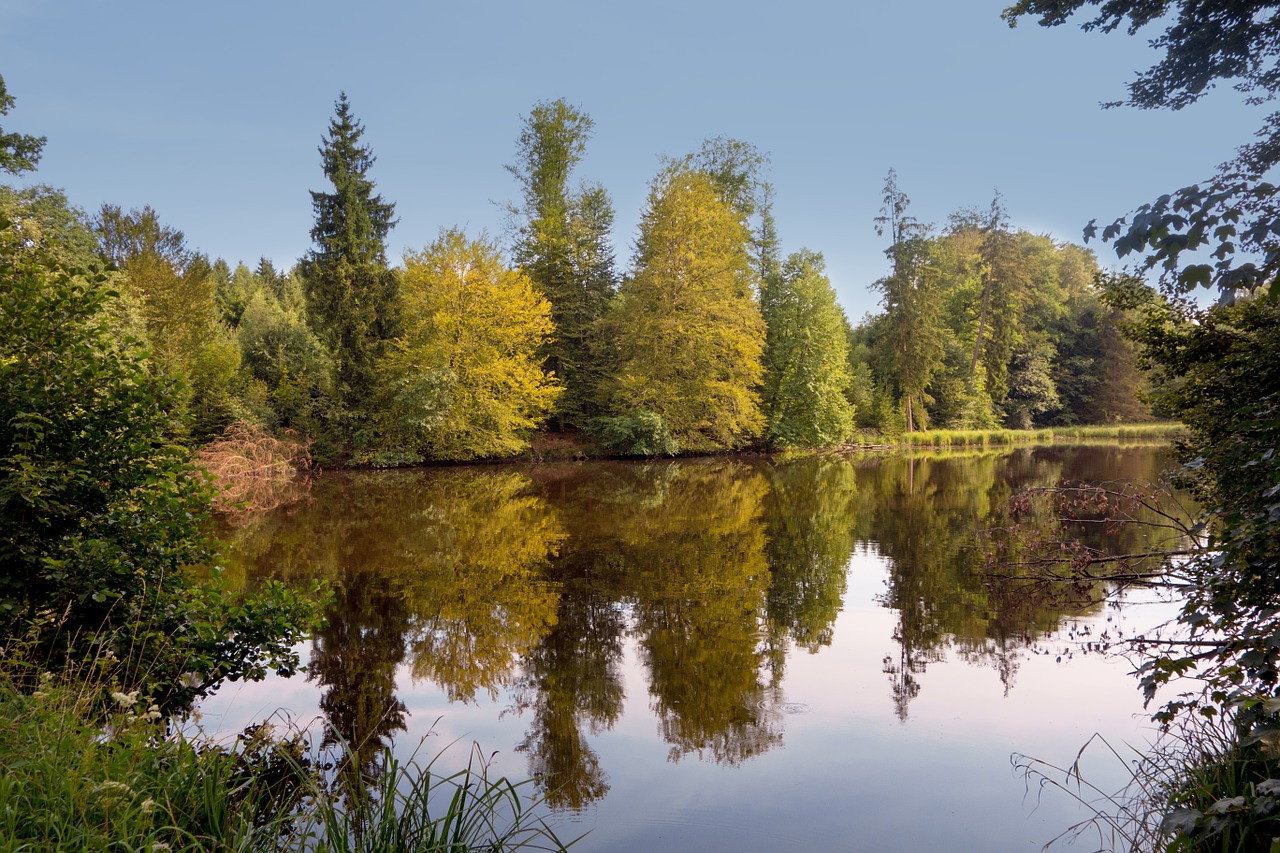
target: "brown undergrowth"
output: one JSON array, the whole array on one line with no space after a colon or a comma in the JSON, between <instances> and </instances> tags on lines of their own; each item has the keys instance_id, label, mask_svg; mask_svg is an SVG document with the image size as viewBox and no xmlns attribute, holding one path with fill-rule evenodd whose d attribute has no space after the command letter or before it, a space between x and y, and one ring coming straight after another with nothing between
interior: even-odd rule
<instances>
[{"instance_id":1,"label":"brown undergrowth","mask_svg":"<svg viewBox=\"0 0 1280 853\"><path fill-rule=\"evenodd\" d=\"M274 436L264 428L243 422L236 422L227 427L222 437L202 447L196 454L196 463L210 474L217 491L213 504L219 512L236 515L263 512L301 499L309 493L311 464L310 440L300 440L287 434L282 437Z\"/></svg>"}]
</instances>

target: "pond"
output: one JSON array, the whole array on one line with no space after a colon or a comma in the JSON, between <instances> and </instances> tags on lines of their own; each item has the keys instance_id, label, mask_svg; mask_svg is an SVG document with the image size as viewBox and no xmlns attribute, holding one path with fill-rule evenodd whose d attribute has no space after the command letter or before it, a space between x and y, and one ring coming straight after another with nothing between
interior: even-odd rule
<instances>
[{"instance_id":1,"label":"pond","mask_svg":"<svg viewBox=\"0 0 1280 853\"><path fill-rule=\"evenodd\" d=\"M735 457L641 463L593 462L322 475L313 482L308 499L225 531L228 572L250 586L269 579L329 581L335 593L327 624L306 646L309 676L226 687L201 707L206 730L230 733L283 707L299 724L337 731L349 742L427 758L455 743L440 761L461 766L473 741L493 757L496 773L535 780L562 838L590 832L577 848L584 851L715 850L1035 850L1089 813L1069 795L1025 777L1010 761L1017 752L1066 767L1095 733L1121 752L1120 760L1096 744L1085 753L1086 779L1109 791L1124 784L1128 744L1139 749L1153 737L1128 660L1098 654L1089 643L1127 635L1169 618L1177 607L1151 591L1005 582L983 557L1010 497L1022 487L1079 481L1153 481L1169 461L1161 447L1113 445L1044 447L944 456ZM1126 529L1115 547L1141 550L1140 530Z\"/></svg>"}]
</instances>

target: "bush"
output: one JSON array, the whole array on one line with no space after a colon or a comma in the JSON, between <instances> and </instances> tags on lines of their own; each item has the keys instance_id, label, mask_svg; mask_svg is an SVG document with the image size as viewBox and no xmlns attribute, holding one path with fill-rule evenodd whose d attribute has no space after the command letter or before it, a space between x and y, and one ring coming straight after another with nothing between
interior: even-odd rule
<instances>
[{"instance_id":1,"label":"bush","mask_svg":"<svg viewBox=\"0 0 1280 853\"><path fill-rule=\"evenodd\" d=\"M587 432L605 449L618 455L649 457L662 455L673 456L679 452L679 445L670 432L662 416L651 412L640 412L634 415L623 417L602 417L593 419L587 423Z\"/></svg>"},{"instance_id":2,"label":"bush","mask_svg":"<svg viewBox=\"0 0 1280 853\"><path fill-rule=\"evenodd\" d=\"M315 607L277 585L245 604L233 603L213 585L195 583L188 568L213 565L213 550L202 528L210 513L211 488L173 438L181 434L179 384L158 370L139 341L121 333L109 310L114 297L101 270L69 268L41 247L23 241L9 223L0 221L0 444L0 632L1 653L51 668L104 670L123 687L139 687L166 706L181 706L227 678L259 678L270 668L289 673L299 665L292 648L315 617Z\"/></svg>"}]
</instances>

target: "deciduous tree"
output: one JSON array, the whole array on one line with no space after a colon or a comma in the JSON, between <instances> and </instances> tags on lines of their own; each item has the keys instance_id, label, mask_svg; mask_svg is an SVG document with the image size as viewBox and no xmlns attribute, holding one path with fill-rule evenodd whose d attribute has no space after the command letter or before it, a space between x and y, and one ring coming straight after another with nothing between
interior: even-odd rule
<instances>
[{"instance_id":1,"label":"deciduous tree","mask_svg":"<svg viewBox=\"0 0 1280 853\"><path fill-rule=\"evenodd\" d=\"M843 443L855 430L854 409L846 395L853 382L849 367L845 317L836 301L835 293L824 273L824 260L819 254L803 250L790 256L777 276L766 282L762 291L762 312L768 332L765 353L764 407L770 444L781 447L819 447Z\"/></svg>"},{"instance_id":2,"label":"deciduous tree","mask_svg":"<svg viewBox=\"0 0 1280 853\"><path fill-rule=\"evenodd\" d=\"M763 378L764 323L755 296L761 282L749 260L749 231L706 176L693 170L662 174L652 188L642 221L634 274L622 284L611 322L618 359L613 406L616 414L656 413L661 416L682 450L709 451L740 448L761 434L765 424L757 390Z\"/></svg>"},{"instance_id":3,"label":"deciduous tree","mask_svg":"<svg viewBox=\"0 0 1280 853\"><path fill-rule=\"evenodd\" d=\"M496 244L484 237L473 241L457 230L447 230L426 250L405 255L404 284L405 318L404 333L391 350L384 365L386 403L393 440L424 451L431 459L454 460L509 456L527 449L529 432L543 423L561 388L543 368L539 351L552 331L551 308L525 273L505 267Z\"/></svg>"}]
</instances>

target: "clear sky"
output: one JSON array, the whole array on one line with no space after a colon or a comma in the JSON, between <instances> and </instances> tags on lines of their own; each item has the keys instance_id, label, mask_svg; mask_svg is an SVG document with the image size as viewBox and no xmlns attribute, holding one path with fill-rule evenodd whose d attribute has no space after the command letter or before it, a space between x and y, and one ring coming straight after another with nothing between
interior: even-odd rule
<instances>
[{"instance_id":1,"label":"clear sky","mask_svg":"<svg viewBox=\"0 0 1280 853\"><path fill-rule=\"evenodd\" d=\"M564 98L592 115L597 129L577 176L606 186L617 209L616 246L620 269L629 262L639 214L660 155L682 155L716 134L746 140L770 155L780 238L787 253L804 246L823 253L842 303L854 321L878 303L869 285L888 270L874 224L886 171L893 166L918 218L939 223L960 207L985 207L998 188L1015 225L1075 243L1089 218L1109 220L1160 194L1208 176L1261 121L1226 90L1179 114L1099 109L1155 57L1141 36L1083 34L1073 25L1046 31L1027 20L1011 31L1000 18L1003 0L900 0L882 3L736 0L618 3L601 0L334 3L321 0L198 3L85 0L0 0L0 71L17 103L3 129L48 136L41 167L23 180L62 187L74 203L92 212L103 202L156 209L162 221L184 231L191 246L233 264L264 256L287 268L308 250L312 215L308 189L326 189L317 151L339 92L345 89L378 159L372 173L383 196L396 202L400 223L389 241L392 256L427 245L443 226L502 236L501 203L515 199L517 188L507 171L523 117L537 101Z\"/></svg>"}]
</instances>

